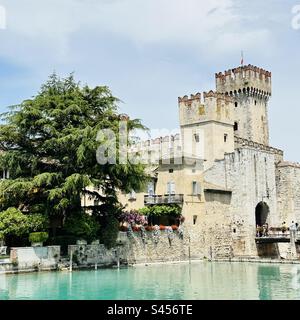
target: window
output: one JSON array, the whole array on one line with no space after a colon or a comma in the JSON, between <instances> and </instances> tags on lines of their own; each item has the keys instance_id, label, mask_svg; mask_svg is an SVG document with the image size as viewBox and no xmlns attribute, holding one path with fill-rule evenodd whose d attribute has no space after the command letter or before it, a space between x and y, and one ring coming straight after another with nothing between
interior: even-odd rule
<instances>
[{"instance_id":1,"label":"window","mask_svg":"<svg viewBox=\"0 0 300 320\"><path fill-rule=\"evenodd\" d=\"M236 122L234 122L234 131L238 131L238 123Z\"/></svg>"},{"instance_id":2,"label":"window","mask_svg":"<svg viewBox=\"0 0 300 320\"><path fill-rule=\"evenodd\" d=\"M257 101L255 99L254 103L255 101L255 105L257 105Z\"/></svg>"},{"instance_id":3,"label":"window","mask_svg":"<svg viewBox=\"0 0 300 320\"><path fill-rule=\"evenodd\" d=\"M167 192L168 196L170 194L175 194L175 183L173 182L168 182L167 185Z\"/></svg>"},{"instance_id":4,"label":"window","mask_svg":"<svg viewBox=\"0 0 300 320\"><path fill-rule=\"evenodd\" d=\"M238 102L235 102L235 107L238 107Z\"/></svg>"},{"instance_id":5,"label":"window","mask_svg":"<svg viewBox=\"0 0 300 320\"><path fill-rule=\"evenodd\" d=\"M193 224L195 225L197 221L198 216L196 215L194 215L193 218Z\"/></svg>"},{"instance_id":6,"label":"window","mask_svg":"<svg viewBox=\"0 0 300 320\"><path fill-rule=\"evenodd\" d=\"M147 193L149 196L153 196L155 194L154 189L154 182L150 182L147 187Z\"/></svg>"},{"instance_id":7,"label":"window","mask_svg":"<svg viewBox=\"0 0 300 320\"><path fill-rule=\"evenodd\" d=\"M195 181L193 181L192 184L192 194L195 195L195 196L200 194L201 193L200 190L200 186L199 182Z\"/></svg>"},{"instance_id":8,"label":"window","mask_svg":"<svg viewBox=\"0 0 300 320\"><path fill-rule=\"evenodd\" d=\"M198 143L200 141L199 134L194 134L195 143L196 141Z\"/></svg>"},{"instance_id":9,"label":"window","mask_svg":"<svg viewBox=\"0 0 300 320\"><path fill-rule=\"evenodd\" d=\"M227 142L228 134L224 134L224 142Z\"/></svg>"},{"instance_id":10,"label":"window","mask_svg":"<svg viewBox=\"0 0 300 320\"><path fill-rule=\"evenodd\" d=\"M9 174L9 170L3 170L3 179L9 179L10 175Z\"/></svg>"},{"instance_id":11,"label":"window","mask_svg":"<svg viewBox=\"0 0 300 320\"><path fill-rule=\"evenodd\" d=\"M175 171L173 169L169 169L169 173L173 173Z\"/></svg>"}]
</instances>

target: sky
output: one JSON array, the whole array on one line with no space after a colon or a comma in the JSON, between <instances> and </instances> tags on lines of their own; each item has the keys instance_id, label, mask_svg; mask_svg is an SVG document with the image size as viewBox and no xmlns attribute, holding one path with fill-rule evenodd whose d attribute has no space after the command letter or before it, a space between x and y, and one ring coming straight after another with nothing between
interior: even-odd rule
<instances>
[{"instance_id":1,"label":"sky","mask_svg":"<svg viewBox=\"0 0 300 320\"><path fill-rule=\"evenodd\" d=\"M300 162L300 105L299 101L300 87L300 29L293 27L293 21L296 17L294 6L300 5L300 0L201 0L17 0L0 0L0 112L6 111L8 106L19 103L23 100L34 96L53 71L63 77L74 71L76 79L91 86L108 85L115 96L121 99L120 110L134 118L140 118L147 127L153 129L165 128L171 130L179 127L177 97L215 89L215 73L236 67L240 64L242 49L244 53L244 63L256 65L272 72L273 93L269 106L270 142L272 146L284 149L287 160Z\"/></svg>"}]
</instances>

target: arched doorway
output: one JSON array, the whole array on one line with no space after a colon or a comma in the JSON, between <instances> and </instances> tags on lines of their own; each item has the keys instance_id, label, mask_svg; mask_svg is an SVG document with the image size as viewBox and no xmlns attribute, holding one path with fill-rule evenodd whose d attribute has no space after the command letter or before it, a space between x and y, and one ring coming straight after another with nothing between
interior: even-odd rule
<instances>
[{"instance_id":1,"label":"arched doorway","mask_svg":"<svg viewBox=\"0 0 300 320\"><path fill-rule=\"evenodd\" d=\"M267 222L267 220L269 213L269 206L264 202L260 202L256 207L255 211L256 225L262 226L263 225Z\"/></svg>"}]
</instances>

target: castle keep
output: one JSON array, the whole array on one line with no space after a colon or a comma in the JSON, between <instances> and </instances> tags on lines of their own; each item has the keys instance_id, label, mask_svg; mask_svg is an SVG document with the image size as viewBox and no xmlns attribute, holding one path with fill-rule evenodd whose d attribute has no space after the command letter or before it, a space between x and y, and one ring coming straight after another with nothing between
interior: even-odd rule
<instances>
[{"instance_id":1,"label":"castle keep","mask_svg":"<svg viewBox=\"0 0 300 320\"><path fill-rule=\"evenodd\" d=\"M149 166L153 181L144 193L120 194L120 201L129 209L139 209L145 206L162 203L169 204L176 203L180 205L185 219L184 226L191 240L191 255L196 258L211 257L274 255L289 255L286 244L259 244L255 241L257 225L268 223L271 227L279 227L284 221L289 225L292 220L300 222L300 165L284 161L283 151L269 146L268 105L271 94L271 73L255 66L247 65L215 74L216 86L215 91L194 94L178 98L180 126L181 134L142 142L133 147L132 152L150 157L158 156L158 164ZM177 163L179 157L182 161Z\"/></svg>"}]
</instances>

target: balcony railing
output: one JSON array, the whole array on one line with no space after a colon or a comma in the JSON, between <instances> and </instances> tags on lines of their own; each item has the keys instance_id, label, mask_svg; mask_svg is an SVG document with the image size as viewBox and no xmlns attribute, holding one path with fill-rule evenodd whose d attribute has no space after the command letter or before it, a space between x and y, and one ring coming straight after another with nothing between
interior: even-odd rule
<instances>
[{"instance_id":1,"label":"balcony railing","mask_svg":"<svg viewBox=\"0 0 300 320\"><path fill-rule=\"evenodd\" d=\"M183 202L184 195L182 194L173 194L169 195L153 195L151 196L147 195L144 197L144 201L145 205L164 204L182 204Z\"/></svg>"}]
</instances>

